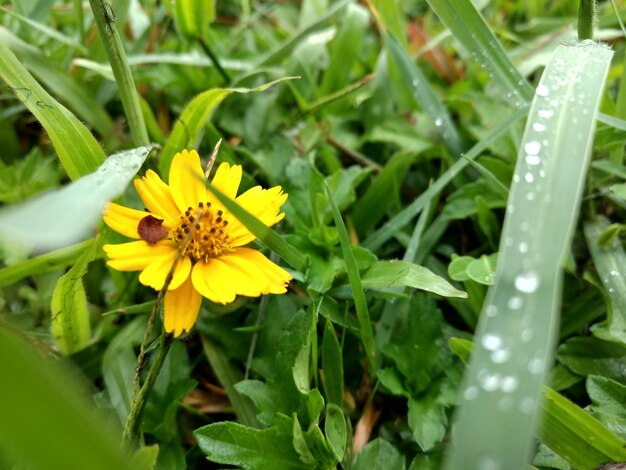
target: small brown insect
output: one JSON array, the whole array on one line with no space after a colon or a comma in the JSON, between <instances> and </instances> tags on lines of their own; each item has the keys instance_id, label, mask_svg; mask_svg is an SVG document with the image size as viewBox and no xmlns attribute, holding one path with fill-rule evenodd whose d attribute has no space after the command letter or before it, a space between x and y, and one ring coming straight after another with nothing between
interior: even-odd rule
<instances>
[{"instance_id":1,"label":"small brown insect","mask_svg":"<svg viewBox=\"0 0 626 470\"><path fill-rule=\"evenodd\" d=\"M139 236L144 240L150 243L156 243L164 238L168 235L168 230L162 226L163 220L155 218L151 215L147 215L146 217L142 218L139 222L137 229Z\"/></svg>"}]
</instances>

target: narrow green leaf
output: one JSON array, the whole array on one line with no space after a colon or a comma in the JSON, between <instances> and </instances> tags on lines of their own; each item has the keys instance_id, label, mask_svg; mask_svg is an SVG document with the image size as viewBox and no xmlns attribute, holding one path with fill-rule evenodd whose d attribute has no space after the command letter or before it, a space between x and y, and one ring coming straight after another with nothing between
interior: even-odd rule
<instances>
[{"instance_id":1,"label":"narrow green leaf","mask_svg":"<svg viewBox=\"0 0 626 470\"><path fill-rule=\"evenodd\" d=\"M31 111L46 130L61 162L68 175L72 179L76 179L93 171L104 161L105 157L104 153L96 140L89 131L73 114L51 97L31 75L4 43L0 42L0 76L7 84L20 101Z\"/></svg>"},{"instance_id":2,"label":"narrow green leaf","mask_svg":"<svg viewBox=\"0 0 626 470\"><path fill-rule=\"evenodd\" d=\"M397 260L391 261L381 261L376 263L363 274L362 279L362 284L365 289L383 289L397 287L409 287L435 293L445 297L467 298L467 294L455 288L447 281L426 268L409 262Z\"/></svg>"},{"instance_id":3,"label":"narrow green leaf","mask_svg":"<svg viewBox=\"0 0 626 470\"><path fill-rule=\"evenodd\" d=\"M32 346L23 342L0 325L0 361L2 365L2 386L0 390L0 414L2 421L0 428L1 449L18 461L34 468L43 468L51 470L64 470L70 468L87 468L95 470L131 469L128 459L120 450L116 434L84 396L77 392L85 389L85 385L77 380L77 374L62 367L60 363L39 357Z\"/></svg>"},{"instance_id":4,"label":"narrow green leaf","mask_svg":"<svg viewBox=\"0 0 626 470\"><path fill-rule=\"evenodd\" d=\"M432 89L426 78L416 64L411 60L406 51L391 34L387 33L384 38L386 47L389 51L391 56L398 67L404 78L406 85L410 87L414 95L417 102L420 106L431 118L438 129L446 146L454 156L460 155L463 150L463 144L459 133L447 110Z\"/></svg>"},{"instance_id":5,"label":"narrow green leaf","mask_svg":"<svg viewBox=\"0 0 626 470\"><path fill-rule=\"evenodd\" d=\"M59 189L34 198L22 203L10 206L0 211L0 243L14 249L19 249L27 252L38 251L48 251L72 244L91 233L99 220L107 202L121 194L141 166L151 149L147 147L140 147L112 155L94 172Z\"/></svg>"},{"instance_id":6,"label":"narrow green leaf","mask_svg":"<svg viewBox=\"0 0 626 470\"><path fill-rule=\"evenodd\" d=\"M325 324L322 342L322 364L324 389L327 403L341 406L343 402L343 359L338 339L331 321L327 319Z\"/></svg>"},{"instance_id":7,"label":"narrow green leaf","mask_svg":"<svg viewBox=\"0 0 626 470\"><path fill-rule=\"evenodd\" d=\"M506 52L473 3L465 0L426 0L440 19L452 33L460 45L468 51L481 68L486 69L490 76L516 107L523 107L531 101L533 95L531 87L514 66L508 57Z\"/></svg>"},{"instance_id":8,"label":"narrow green leaf","mask_svg":"<svg viewBox=\"0 0 626 470\"><path fill-rule=\"evenodd\" d=\"M577 468L588 470L608 461L626 461L626 442L614 434L595 418L585 411L555 391L547 387L542 387L542 405L543 413L540 426L537 435L544 443L566 460ZM473 346L470 341L459 338L451 338L448 343L453 352L467 364L469 357L472 352Z\"/></svg>"},{"instance_id":9,"label":"narrow green leaf","mask_svg":"<svg viewBox=\"0 0 626 470\"><path fill-rule=\"evenodd\" d=\"M620 241L616 239L606 247L599 246L599 237L611 224L605 217L599 217L595 220L585 224L585 234L590 252L599 277L605 289L609 302L606 320L592 327L592 331L595 336L601 339L614 342L626 347L626 253Z\"/></svg>"},{"instance_id":10,"label":"narrow green leaf","mask_svg":"<svg viewBox=\"0 0 626 470\"><path fill-rule=\"evenodd\" d=\"M217 198L226 208L230 212L252 233L265 245L280 256L283 260L297 270L303 272L306 268L308 262L306 257L296 248L283 239L280 235L244 209L236 202L225 195L219 190L207 182L207 189L213 193Z\"/></svg>"},{"instance_id":11,"label":"narrow green leaf","mask_svg":"<svg viewBox=\"0 0 626 470\"><path fill-rule=\"evenodd\" d=\"M533 435L539 420L539 401L548 366L552 361L563 273L561 268L573 234L590 158L595 119L612 55L610 48L589 41L569 46L558 46L539 83L521 143L502 236L494 287L489 290L475 335L476 346L465 378L462 399L445 468L452 470L465 467L522 468L528 463L533 445ZM475 433L478 425L482 432Z\"/></svg>"},{"instance_id":12,"label":"narrow green leaf","mask_svg":"<svg viewBox=\"0 0 626 470\"><path fill-rule=\"evenodd\" d=\"M257 427L258 423L252 402L245 396L239 393L235 387L235 384L243 380L243 375L239 370L234 368L223 351L214 345L205 335L201 335L201 338L204 352L209 362L219 381L224 388L239 421L246 426Z\"/></svg>"},{"instance_id":13,"label":"narrow green leaf","mask_svg":"<svg viewBox=\"0 0 626 470\"><path fill-rule=\"evenodd\" d=\"M519 109L499 126L491 132L489 136L480 141L461 159L457 161L425 191L415 200L395 215L379 229L365 239L361 245L373 251L378 249L387 241L395 235L401 230L435 197L468 165L470 160L474 160L493 142L502 135L516 122L527 113L527 109Z\"/></svg>"},{"instance_id":14,"label":"narrow green leaf","mask_svg":"<svg viewBox=\"0 0 626 470\"><path fill-rule=\"evenodd\" d=\"M93 243L93 238L74 245L54 251L48 253L37 257L32 258L10 266L0 269L0 287L12 284L28 276L62 269L71 264Z\"/></svg>"},{"instance_id":15,"label":"narrow green leaf","mask_svg":"<svg viewBox=\"0 0 626 470\"><path fill-rule=\"evenodd\" d=\"M88 264L94 259L96 253L97 239L92 241L91 246L87 248L68 272L59 278L53 292L51 306L52 321L51 328L57 347L64 355L69 355L81 350L88 344L90 337L90 327L89 314L86 295L82 280L83 276L86 272Z\"/></svg>"},{"instance_id":16,"label":"narrow green leaf","mask_svg":"<svg viewBox=\"0 0 626 470\"><path fill-rule=\"evenodd\" d=\"M339 238L349 280L360 326L361 340L362 341L366 352L370 367L374 367L375 363L375 345L373 329L359 271L352 249L352 245L344 223L329 187L325 180L322 181L328 197ZM321 179L321 174L317 176Z\"/></svg>"},{"instance_id":17,"label":"narrow green leaf","mask_svg":"<svg viewBox=\"0 0 626 470\"><path fill-rule=\"evenodd\" d=\"M177 0L175 3L175 13L174 17L176 22L176 26L181 34L189 39L194 39L203 36L205 31L210 23L212 23L215 17L215 4L214 0Z\"/></svg>"},{"instance_id":18,"label":"narrow green leaf","mask_svg":"<svg viewBox=\"0 0 626 470\"><path fill-rule=\"evenodd\" d=\"M210 89L197 96L187 104L177 121L160 155L159 169L163 179L167 181L171 161L175 154L187 148L197 148L197 140L207 121L214 110L226 97L233 93L263 92L281 81L294 79L296 77L285 77L252 89L244 88L233 88L229 89L221 88Z\"/></svg>"}]
</instances>

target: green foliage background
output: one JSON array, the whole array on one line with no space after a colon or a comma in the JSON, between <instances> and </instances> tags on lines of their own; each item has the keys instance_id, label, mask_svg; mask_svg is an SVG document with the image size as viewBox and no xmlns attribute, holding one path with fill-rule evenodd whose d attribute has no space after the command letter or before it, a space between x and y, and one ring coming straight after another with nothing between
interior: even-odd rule
<instances>
[{"instance_id":1,"label":"green foliage background","mask_svg":"<svg viewBox=\"0 0 626 470\"><path fill-rule=\"evenodd\" d=\"M280 185L288 195L285 220L270 232L248 215L231 208L261 241L255 243L294 275L288 294L257 299L240 298L224 308L205 300L194 332L172 346L146 406L139 449L123 449L117 444L130 407L137 355L156 292L137 283L137 275L107 269L101 244L124 241L100 222L101 208L76 195L49 208L48 219L28 217L44 239L56 216L72 207L76 218L94 219L94 238L41 254L18 249L16 243L0 244L0 468L222 468L226 465L255 469L439 469L472 456L467 468L486 470L526 468L592 469L604 463L626 461L626 270L622 234L626 202L624 148L626 125L623 6L612 1L597 3L595 38L609 43L615 53L589 46L598 68L582 70L561 95L550 88L560 120L546 125L562 152L551 161L550 185L526 187L519 177L533 125L544 90L538 86L559 45L576 40L577 2L433 0L417 2L399 0L203 1L97 1L3 1L0 16L0 204L0 242L5 214L39 193L56 190L97 169L106 156L153 142L155 148L138 172L152 168L165 178L172 156L184 148L196 148L205 159L222 138L218 160L244 165L243 187ZM534 333L545 331L543 343L527 343L513 313L498 326L488 319L489 305L512 309L517 268L502 234L506 216L508 233L530 242L528 257L549 263L556 280L527 301L535 307ZM485 374L495 327L515 332L499 351L542 355L521 364L505 359L497 384L503 394L535 386L509 409L495 399ZM538 225L515 232L515 221L543 222L549 209L563 224L563 235ZM108 38L100 35L90 5L105 5L105 16L118 27ZM480 416L471 415L473 373L487 393ZM132 185L118 202L141 209ZM545 199L524 198L523 188L544 191ZM530 416L527 429L514 429L522 414ZM149 342L148 355L154 357L158 333ZM126 51L112 62L110 48ZM571 144L577 136L589 136L581 145ZM562 76L579 65L573 58ZM140 168L125 168L127 177Z\"/></svg>"}]
</instances>

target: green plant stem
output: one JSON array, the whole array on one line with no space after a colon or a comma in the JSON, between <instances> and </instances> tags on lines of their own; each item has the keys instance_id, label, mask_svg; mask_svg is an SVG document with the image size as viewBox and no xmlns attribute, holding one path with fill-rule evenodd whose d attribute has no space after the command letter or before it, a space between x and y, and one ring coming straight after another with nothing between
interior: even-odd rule
<instances>
[{"instance_id":1,"label":"green plant stem","mask_svg":"<svg viewBox=\"0 0 626 470\"><path fill-rule=\"evenodd\" d=\"M149 146L150 141L140 105L139 99L130 68L126 56L121 36L115 24L115 15L108 0L89 0L92 11L106 50L119 91L125 113L128 121L134 144L138 146Z\"/></svg>"},{"instance_id":2,"label":"green plant stem","mask_svg":"<svg viewBox=\"0 0 626 470\"><path fill-rule=\"evenodd\" d=\"M201 47L216 68L219 73L222 77L226 85L230 84L231 78L224 68L220 64L219 60L212 50L207 42L202 37L198 37L198 42Z\"/></svg>"},{"instance_id":3,"label":"green plant stem","mask_svg":"<svg viewBox=\"0 0 626 470\"><path fill-rule=\"evenodd\" d=\"M82 0L74 0L74 4L76 15L76 21L78 28L80 41L83 46L85 43L84 17L82 5Z\"/></svg>"},{"instance_id":4,"label":"green plant stem","mask_svg":"<svg viewBox=\"0 0 626 470\"><path fill-rule=\"evenodd\" d=\"M132 399L130 411L123 430L122 439L122 443L124 447L129 448L133 447L138 440L139 430L141 419L145 405L173 341L173 336L167 332L163 331L160 338L160 344L158 353L149 370L148 375L138 394Z\"/></svg>"},{"instance_id":5,"label":"green plant stem","mask_svg":"<svg viewBox=\"0 0 626 470\"><path fill-rule=\"evenodd\" d=\"M578 40L593 39L593 27L595 8L595 0L580 0L579 12L578 21Z\"/></svg>"}]
</instances>

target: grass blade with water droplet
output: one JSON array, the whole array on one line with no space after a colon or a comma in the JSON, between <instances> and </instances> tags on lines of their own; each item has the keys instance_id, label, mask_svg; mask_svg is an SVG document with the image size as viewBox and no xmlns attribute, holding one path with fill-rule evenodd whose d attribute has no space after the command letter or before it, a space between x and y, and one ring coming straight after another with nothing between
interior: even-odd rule
<instances>
[{"instance_id":1,"label":"grass blade with water droplet","mask_svg":"<svg viewBox=\"0 0 626 470\"><path fill-rule=\"evenodd\" d=\"M530 457L533 436L541 410L539 404L543 381L552 358L561 296L562 264L572 238L591 152L596 115L613 52L606 47L590 42L558 47L537 88L521 145L507 209L494 285L488 293L475 337L474 351L466 377L451 450L446 463L446 469L472 468L516 469L525 467Z\"/></svg>"}]
</instances>

